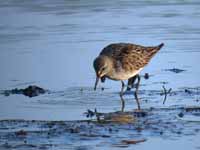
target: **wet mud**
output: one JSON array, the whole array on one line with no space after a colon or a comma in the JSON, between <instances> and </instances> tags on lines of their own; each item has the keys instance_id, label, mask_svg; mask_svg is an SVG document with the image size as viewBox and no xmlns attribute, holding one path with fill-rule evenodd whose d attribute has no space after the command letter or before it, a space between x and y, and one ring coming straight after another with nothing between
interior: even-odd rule
<instances>
[{"instance_id":1,"label":"wet mud","mask_svg":"<svg viewBox=\"0 0 200 150\"><path fill-rule=\"evenodd\" d=\"M16 120L0 120L0 149L16 149L20 150L29 148L30 149L49 149L53 148L57 149L68 148L79 148L76 146L77 142L89 142L90 144L83 149L88 149L92 146L96 146L103 149L105 147L130 147L133 145L145 142L154 137L159 137L165 139L169 139L178 140L180 137L188 135L196 135L200 133L199 124L200 122L196 120L191 121L183 118L189 115L193 116L200 117L200 107L176 107L163 108L155 108L145 109L141 112L146 114L142 116L135 115L139 113L136 111L103 113L99 113L101 118L99 121L94 115L93 119L72 121L58 121ZM180 115L181 112L184 115Z\"/></svg>"},{"instance_id":2,"label":"wet mud","mask_svg":"<svg viewBox=\"0 0 200 150\"><path fill-rule=\"evenodd\" d=\"M200 87L184 87L174 90L172 88L168 89L163 86L160 90L145 90L143 89L139 90L140 99L143 103L152 104L151 100L155 99L161 101L165 98L165 104L170 103L172 99L176 98L179 102L188 99L194 100L197 105L191 106L182 105L179 103L169 106L164 105L154 107L150 106L141 110L134 110L122 112L120 111L106 112L108 113L102 112L97 108L89 109L81 113L85 116L85 120L61 121L31 120L22 120L16 119L0 120L0 149L14 149L18 150L33 149L83 149L85 150L93 148L101 149L108 148L131 148L135 145L145 143L152 139L158 137L164 140L179 140L180 137L195 136L200 135L200 108L198 106L200 95ZM37 86L28 86L25 91L28 89L34 93L38 90L44 92ZM132 91L125 91L125 97L132 95ZM63 93L59 91L50 93L50 95L54 95L58 93L63 95ZM78 89L83 95L87 91L84 89ZM19 94L23 94L23 90L19 89ZM100 92L105 92L109 89L103 89L106 90Z\"/></svg>"},{"instance_id":3,"label":"wet mud","mask_svg":"<svg viewBox=\"0 0 200 150\"><path fill-rule=\"evenodd\" d=\"M19 89L17 88L9 90L5 90L0 93L5 96L9 96L15 94L21 94L25 96L32 97L38 96L42 94L44 94L48 91L38 86L34 85L29 85L29 86L23 89Z\"/></svg>"}]
</instances>

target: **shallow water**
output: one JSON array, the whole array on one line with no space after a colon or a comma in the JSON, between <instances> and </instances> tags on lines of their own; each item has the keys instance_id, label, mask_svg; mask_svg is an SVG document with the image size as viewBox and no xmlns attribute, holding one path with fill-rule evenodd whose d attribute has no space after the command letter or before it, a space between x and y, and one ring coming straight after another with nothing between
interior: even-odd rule
<instances>
[{"instance_id":1,"label":"shallow water","mask_svg":"<svg viewBox=\"0 0 200 150\"><path fill-rule=\"evenodd\" d=\"M162 90L163 82L166 82L165 87L177 91L184 87L190 87L194 88L200 86L200 82L199 78L200 72L198 68L200 53L199 46L200 48L200 2L197 0L185 0L183 1L173 0L161 1L157 0L146 1L148 0L137 1L125 0L127 1L102 0L98 2L90 0L85 1L71 0L47 1L49 0L40 1L8 0L0 2L0 80L0 90L19 88L23 88L29 85L38 85L51 91L51 93L32 98L28 98L21 95L14 95L7 97L0 95L0 119L50 120L74 120L85 119L84 112L88 109L92 109L96 108L100 111L105 112L110 112L120 110L120 102L118 94L121 84L117 82L107 80L105 84L101 84L100 87L105 87L104 92L99 89L95 93L93 90L95 75L92 65L94 59L99 53L102 48L108 44L116 42L131 42L144 45L157 45L164 41L165 45L159 53L154 57L149 65L143 70L141 74L147 72L151 75L149 80L142 79L142 83L141 90ZM166 103L164 107L169 107L174 105L181 106L200 106L196 100L200 99L199 94L192 96L172 96ZM154 96L141 95L143 108L155 107L163 107L162 104L163 97L158 95ZM125 97L127 103L126 110L131 110L137 106L132 95L128 93ZM150 145L155 146L155 141L163 142L161 138L157 137L137 146L145 149ZM173 73L165 70L175 68L187 70L178 74ZM190 137L185 137L177 141L177 143L182 143ZM200 145L192 147L193 143L187 142L188 146L194 149ZM199 133L191 138L198 139Z\"/></svg>"}]
</instances>

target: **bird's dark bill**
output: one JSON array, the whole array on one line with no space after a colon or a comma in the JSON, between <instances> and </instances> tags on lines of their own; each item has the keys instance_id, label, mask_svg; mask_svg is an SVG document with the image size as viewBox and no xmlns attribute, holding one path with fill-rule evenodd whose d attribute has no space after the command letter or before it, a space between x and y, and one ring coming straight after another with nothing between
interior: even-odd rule
<instances>
[{"instance_id":1,"label":"bird's dark bill","mask_svg":"<svg viewBox=\"0 0 200 150\"><path fill-rule=\"evenodd\" d=\"M94 90L96 90L99 80L99 77L96 77L95 86L94 85Z\"/></svg>"}]
</instances>

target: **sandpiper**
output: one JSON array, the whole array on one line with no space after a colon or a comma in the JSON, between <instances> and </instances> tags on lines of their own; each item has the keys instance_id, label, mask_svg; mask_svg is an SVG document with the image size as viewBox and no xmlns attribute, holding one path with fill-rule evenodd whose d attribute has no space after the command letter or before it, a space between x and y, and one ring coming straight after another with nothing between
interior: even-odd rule
<instances>
[{"instance_id":1,"label":"sandpiper","mask_svg":"<svg viewBox=\"0 0 200 150\"><path fill-rule=\"evenodd\" d=\"M157 46L146 47L144 46L128 43L115 43L107 46L100 52L99 56L95 59L93 64L96 74L96 80L94 89L95 91L99 80L100 78L103 83L107 77L108 78L112 80L116 80L121 81L122 85L121 89L120 96L122 103L122 110L123 112L125 103L123 98L124 86L125 88L124 80L128 80L128 87L132 86L134 83L137 78L137 80L136 89L134 93L138 108L139 111L140 109L140 105L139 100L137 95L140 82L140 78L139 73L144 67L144 66L148 64L150 60L164 45L163 43Z\"/></svg>"}]
</instances>

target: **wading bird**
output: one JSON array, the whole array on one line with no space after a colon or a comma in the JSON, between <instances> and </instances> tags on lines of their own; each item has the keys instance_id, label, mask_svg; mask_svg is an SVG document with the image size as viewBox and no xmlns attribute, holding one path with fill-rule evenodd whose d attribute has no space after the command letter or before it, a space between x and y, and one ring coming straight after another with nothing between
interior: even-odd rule
<instances>
[{"instance_id":1,"label":"wading bird","mask_svg":"<svg viewBox=\"0 0 200 150\"><path fill-rule=\"evenodd\" d=\"M140 109L140 105L138 97L138 90L140 82L140 78L139 73L149 62L151 59L164 45L162 42L159 46L144 47L146 46L137 45L129 43L115 43L107 46L100 52L99 56L95 59L93 64L96 74L96 80L94 89L95 91L98 84L99 78L103 83L107 77L108 78L112 80L122 81L121 82L122 86L121 89L120 96L122 103L122 112L124 109L125 103L123 98L124 86L125 88L124 80L128 80L128 88L130 89L134 83L137 78L137 80L136 89L134 93L138 108L139 111Z\"/></svg>"}]
</instances>

